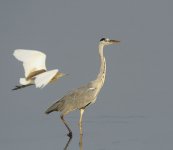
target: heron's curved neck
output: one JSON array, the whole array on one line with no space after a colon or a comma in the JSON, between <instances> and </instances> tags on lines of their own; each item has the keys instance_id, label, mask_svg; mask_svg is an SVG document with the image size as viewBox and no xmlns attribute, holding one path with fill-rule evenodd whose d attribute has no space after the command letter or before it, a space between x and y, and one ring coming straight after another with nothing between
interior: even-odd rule
<instances>
[{"instance_id":1,"label":"heron's curved neck","mask_svg":"<svg viewBox=\"0 0 173 150\"><path fill-rule=\"evenodd\" d=\"M102 86L104 84L106 73L106 62L103 52L104 45L100 44L99 45L99 49L100 63L100 71L98 75L96 80L100 82Z\"/></svg>"}]
</instances>

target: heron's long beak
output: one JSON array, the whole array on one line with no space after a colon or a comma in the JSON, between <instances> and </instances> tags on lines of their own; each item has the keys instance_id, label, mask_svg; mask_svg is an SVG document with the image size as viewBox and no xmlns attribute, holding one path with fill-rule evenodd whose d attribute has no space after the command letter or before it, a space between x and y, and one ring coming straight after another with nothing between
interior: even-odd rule
<instances>
[{"instance_id":1,"label":"heron's long beak","mask_svg":"<svg viewBox=\"0 0 173 150\"><path fill-rule=\"evenodd\" d=\"M121 42L118 40L110 40L111 45L112 44L117 44Z\"/></svg>"}]
</instances>

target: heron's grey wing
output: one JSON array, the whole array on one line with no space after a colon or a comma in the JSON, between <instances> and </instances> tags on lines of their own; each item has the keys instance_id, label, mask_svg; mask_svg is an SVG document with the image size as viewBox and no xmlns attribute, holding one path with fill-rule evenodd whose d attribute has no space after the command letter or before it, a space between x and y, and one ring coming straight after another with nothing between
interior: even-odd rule
<instances>
[{"instance_id":1,"label":"heron's grey wing","mask_svg":"<svg viewBox=\"0 0 173 150\"><path fill-rule=\"evenodd\" d=\"M96 89L92 87L89 86L89 85L85 85L87 86L84 86L70 92L61 99L63 102L64 100L64 111L69 111L69 112L73 110L82 108L89 104L89 103L93 103L95 101L96 97Z\"/></svg>"}]
</instances>

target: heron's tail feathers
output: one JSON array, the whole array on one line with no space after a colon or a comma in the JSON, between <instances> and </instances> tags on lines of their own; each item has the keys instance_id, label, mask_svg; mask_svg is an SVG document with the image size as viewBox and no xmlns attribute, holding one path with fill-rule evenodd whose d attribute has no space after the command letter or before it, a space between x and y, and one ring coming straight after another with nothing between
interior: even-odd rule
<instances>
[{"instance_id":1,"label":"heron's tail feathers","mask_svg":"<svg viewBox=\"0 0 173 150\"><path fill-rule=\"evenodd\" d=\"M63 107L64 102L63 101L59 101L55 103L46 110L45 113L48 114L54 111L60 111L64 108Z\"/></svg>"}]
</instances>

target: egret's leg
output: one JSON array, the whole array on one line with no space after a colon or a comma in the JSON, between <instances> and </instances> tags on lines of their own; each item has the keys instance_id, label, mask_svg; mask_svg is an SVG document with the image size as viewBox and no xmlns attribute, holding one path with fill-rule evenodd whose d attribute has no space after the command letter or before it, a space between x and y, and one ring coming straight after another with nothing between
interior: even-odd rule
<instances>
[{"instance_id":1,"label":"egret's leg","mask_svg":"<svg viewBox=\"0 0 173 150\"><path fill-rule=\"evenodd\" d=\"M71 139L72 137L72 132L66 121L64 120L64 116L62 115L60 116L62 121L68 130L70 132L66 135L69 136Z\"/></svg>"},{"instance_id":2,"label":"egret's leg","mask_svg":"<svg viewBox=\"0 0 173 150\"><path fill-rule=\"evenodd\" d=\"M79 122L80 134L81 136L83 134L82 129L82 120L83 114L85 109L80 109L80 118Z\"/></svg>"},{"instance_id":3,"label":"egret's leg","mask_svg":"<svg viewBox=\"0 0 173 150\"><path fill-rule=\"evenodd\" d=\"M16 90L24 88L35 84L28 84L26 85L18 85L14 88L11 90Z\"/></svg>"}]
</instances>

